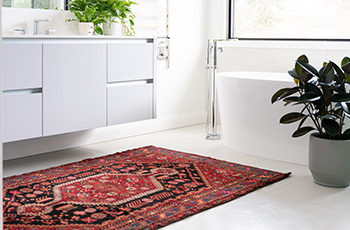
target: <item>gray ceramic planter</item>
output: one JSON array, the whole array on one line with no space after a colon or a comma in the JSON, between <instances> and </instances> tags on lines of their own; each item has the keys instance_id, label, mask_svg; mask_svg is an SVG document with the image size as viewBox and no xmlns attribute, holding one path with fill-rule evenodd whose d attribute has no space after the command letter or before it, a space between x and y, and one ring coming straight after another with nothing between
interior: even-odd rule
<instances>
[{"instance_id":1,"label":"gray ceramic planter","mask_svg":"<svg viewBox=\"0 0 350 230\"><path fill-rule=\"evenodd\" d=\"M334 140L324 139L317 137L317 134L310 134L309 151L309 168L311 172L314 179L315 183L325 186L332 187L348 187L350 180L350 140Z\"/></svg>"}]
</instances>

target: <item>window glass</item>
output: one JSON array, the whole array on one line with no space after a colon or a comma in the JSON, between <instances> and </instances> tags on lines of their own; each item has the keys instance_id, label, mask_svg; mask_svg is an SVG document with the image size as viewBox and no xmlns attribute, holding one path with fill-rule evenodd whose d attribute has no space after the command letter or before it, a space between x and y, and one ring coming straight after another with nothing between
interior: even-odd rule
<instances>
[{"instance_id":1,"label":"window glass","mask_svg":"<svg viewBox=\"0 0 350 230\"><path fill-rule=\"evenodd\" d=\"M350 0L235 0L234 5L234 37L243 38L291 38L314 39L350 39L350 30L348 25L350 9Z\"/></svg>"}]
</instances>

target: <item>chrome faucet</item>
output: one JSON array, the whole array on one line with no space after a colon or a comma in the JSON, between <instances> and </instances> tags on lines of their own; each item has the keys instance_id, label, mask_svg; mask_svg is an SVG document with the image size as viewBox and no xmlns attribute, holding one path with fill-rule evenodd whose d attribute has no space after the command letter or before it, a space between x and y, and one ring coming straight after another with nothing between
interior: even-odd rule
<instances>
[{"instance_id":1,"label":"chrome faucet","mask_svg":"<svg viewBox=\"0 0 350 230\"><path fill-rule=\"evenodd\" d=\"M38 35L39 33L39 22L49 22L52 20L48 19L40 19L38 20L34 20L34 35Z\"/></svg>"}]
</instances>

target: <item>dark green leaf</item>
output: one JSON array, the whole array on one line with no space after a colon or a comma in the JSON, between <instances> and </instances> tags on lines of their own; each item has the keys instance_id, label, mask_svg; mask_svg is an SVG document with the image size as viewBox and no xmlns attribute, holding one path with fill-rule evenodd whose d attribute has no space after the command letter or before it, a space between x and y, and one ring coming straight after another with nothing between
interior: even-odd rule
<instances>
[{"instance_id":1,"label":"dark green leaf","mask_svg":"<svg viewBox=\"0 0 350 230\"><path fill-rule=\"evenodd\" d=\"M299 91L300 89L300 87L298 86L291 88L287 90L281 95L276 99L279 100L280 100L289 96Z\"/></svg>"},{"instance_id":2,"label":"dark green leaf","mask_svg":"<svg viewBox=\"0 0 350 230\"><path fill-rule=\"evenodd\" d=\"M345 77L346 82L350 84L350 74L346 74Z\"/></svg>"},{"instance_id":3,"label":"dark green leaf","mask_svg":"<svg viewBox=\"0 0 350 230\"><path fill-rule=\"evenodd\" d=\"M350 137L350 127L349 129L345 130L343 134L343 138L345 139L349 139Z\"/></svg>"},{"instance_id":4,"label":"dark green leaf","mask_svg":"<svg viewBox=\"0 0 350 230\"><path fill-rule=\"evenodd\" d=\"M325 65L327 66L324 66L320 69L319 74L319 75L322 79L332 71L333 64L330 62Z\"/></svg>"},{"instance_id":5,"label":"dark green leaf","mask_svg":"<svg viewBox=\"0 0 350 230\"><path fill-rule=\"evenodd\" d=\"M283 88L279 90L272 96L271 101L271 103L273 103L277 101L278 99L279 101L279 97L288 90L291 88Z\"/></svg>"},{"instance_id":6,"label":"dark green leaf","mask_svg":"<svg viewBox=\"0 0 350 230\"><path fill-rule=\"evenodd\" d=\"M341 64L342 66L348 63L349 61L350 63L350 58L346 56L346 57L343 58L341 62Z\"/></svg>"},{"instance_id":7,"label":"dark green leaf","mask_svg":"<svg viewBox=\"0 0 350 230\"><path fill-rule=\"evenodd\" d=\"M302 136L313 130L315 130L315 128L308 126L307 127L303 127L296 130L292 135L293 138L294 136L294 138Z\"/></svg>"},{"instance_id":8,"label":"dark green leaf","mask_svg":"<svg viewBox=\"0 0 350 230\"><path fill-rule=\"evenodd\" d=\"M348 57L344 57L341 62L341 65L342 67L347 64L350 63L350 58Z\"/></svg>"},{"instance_id":9,"label":"dark green leaf","mask_svg":"<svg viewBox=\"0 0 350 230\"><path fill-rule=\"evenodd\" d=\"M333 66L333 67L341 80L344 80L345 78L345 76L342 70L333 62L331 62Z\"/></svg>"},{"instance_id":10,"label":"dark green leaf","mask_svg":"<svg viewBox=\"0 0 350 230\"><path fill-rule=\"evenodd\" d=\"M330 119L323 119L322 122L322 126L328 134L332 136L336 136L339 132L340 128L340 126L337 121Z\"/></svg>"},{"instance_id":11,"label":"dark green leaf","mask_svg":"<svg viewBox=\"0 0 350 230\"><path fill-rule=\"evenodd\" d=\"M317 95L321 96L322 94L321 90L314 84L310 83L306 83L305 86L305 91L308 92L313 92Z\"/></svg>"},{"instance_id":12,"label":"dark green leaf","mask_svg":"<svg viewBox=\"0 0 350 230\"><path fill-rule=\"evenodd\" d=\"M299 102L306 103L313 102L321 99L321 96L320 96L313 92L308 92L304 94L299 97Z\"/></svg>"},{"instance_id":13,"label":"dark green leaf","mask_svg":"<svg viewBox=\"0 0 350 230\"><path fill-rule=\"evenodd\" d=\"M308 115L301 114L303 113L291 112L293 113L289 113L281 117L280 122L282 124L288 124L293 123L300 120L304 117Z\"/></svg>"},{"instance_id":14,"label":"dark green leaf","mask_svg":"<svg viewBox=\"0 0 350 230\"><path fill-rule=\"evenodd\" d=\"M350 102L350 93L337 93L339 94L335 94L331 97L331 101L334 102Z\"/></svg>"},{"instance_id":15,"label":"dark green leaf","mask_svg":"<svg viewBox=\"0 0 350 230\"><path fill-rule=\"evenodd\" d=\"M330 72L324 77L323 82L326 83L330 83L334 81L335 80L335 76L333 71Z\"/></svg>"},{"instance_id":16,"label":"dark green leaf","mask_svg":"<svg viewBox=\"0 0 350 230\"><path fill-rule=\"evenodd\" d=\"M288 97L284 99L283 100L283 101L288 103L297 102L299 101L299 97L295 96L290 96L292 97Z\"/></svg>"},{"instance_id":17,"label":"dark green leaf","mask_svg":"<svg viewBox=\"0 0 350 230\"><path fill-rule=\"evenodd\" d=\"M347 73L350 73L350 62L348 62L348 63L342 66L343 71Z\"/></svg>"},{"instance_id":18,"label":"dark green leaf","mask_svg":"<svg viewBox=\"0 0 350 230\"><path fill-rule=\"evenodd\" d=\"M303 69L296 61L295 67L295 71L299 77L300 76L301 76ZM307 63L308 63L308 57L307 59L306 55L300 55L302 56L298 57L297 61L303 61Z\"/></svg>"},{"instance_id":19,"label":"dark green leaf","mask_svg":"<svg viewBox=\"0 0 350 230\"><path fill-rule=\"evenodd\" d=\"M301 60L297 60L296 62L305 70L311 74L315 76L318 76L319 74L318 72L313 66L306 62Z\"/></svg>"},{"instance_id":20,"label":"dark green leaf","mask_svg":"<svg viewBox=\"0 0 350 230\"><path fill-rule=\"evenodd\" d=\"M294 78L300 80L300 79L295 69L291 70L289 70L288 73Z\"/></svg>"}]
</instances>

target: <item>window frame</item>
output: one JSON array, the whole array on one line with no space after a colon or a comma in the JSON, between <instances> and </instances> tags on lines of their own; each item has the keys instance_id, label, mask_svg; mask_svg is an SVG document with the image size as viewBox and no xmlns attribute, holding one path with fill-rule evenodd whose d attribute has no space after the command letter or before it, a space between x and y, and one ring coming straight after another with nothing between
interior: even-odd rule
<instances>
[{"instance_id":1,"label":"window frame","mask_svg":"<svg viewBox=\"0 0 350 230\"><path fill-rule=\"evenodd\" d=\"M323 41L344 42L349 42L350 38L348 39L336 39L316 38L267 38L269 37L263 38L256 38L236 37L235 34L235 22L234 18L235 6L235 0L227 0L227 20L226 18L227 24L226 39L232 40L253 41Z\"/></svg>"}]
</instances>

